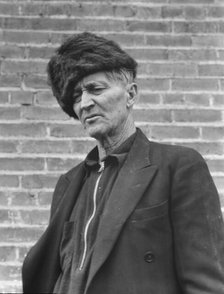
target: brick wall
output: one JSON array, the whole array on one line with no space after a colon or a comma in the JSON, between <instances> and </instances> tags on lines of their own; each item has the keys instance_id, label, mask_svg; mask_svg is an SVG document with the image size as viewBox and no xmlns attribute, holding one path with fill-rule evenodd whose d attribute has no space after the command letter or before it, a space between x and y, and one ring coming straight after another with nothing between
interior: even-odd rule
<instances>
[{"instance_id":1,"label":"brick wall","mask_svg":"<svg viewBox=\"0 0 224 294\"><path fill-rule=\"evenodd\" d=\"M220 194L220 198L224 206L224 91L224 0L181 0L109 1L76 1L72 0L44 1L0 0L0 158L0 292L21 292L21 280L20 276L21 264L28 249L39 237L48 223L50 202L53 189L59 175L78 163L94 143L84 133L79 124L68 117L60 110L47 85L45 69L49 56L65 37L73 33L88 30L118 41L139 63L139 76L138 80L140 92L139 101L135 109L137 125L141 127L150 138L162 142L185 145L195 148L205 157Z\"/></svg>"}]
</instances>

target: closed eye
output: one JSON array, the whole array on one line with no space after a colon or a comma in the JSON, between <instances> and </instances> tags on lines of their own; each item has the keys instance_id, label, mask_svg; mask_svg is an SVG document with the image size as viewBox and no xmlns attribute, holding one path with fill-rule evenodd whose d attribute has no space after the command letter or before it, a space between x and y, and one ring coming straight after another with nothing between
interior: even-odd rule
<instances>
[{"instance_id":1,"label":"closed eye","mask_svg":"<svg viewBox=\"0 0 224 294\"><path fill-rule=\"evenodd\" d=\"M82 96L82 92L80 91L78 92L74 92L73 94L73 98L72 96L73 100L74 105L75 103L79 103L81 100Z\"/></svg>"},{"instance_id":2,"label":"closed eye","mask_svg":"<svg viewBox=\"0 0 224 294\"><path fill-rule=\"evenodd\" d=\"M100 86L99 86L90 85L86 86L86 91L91 94L95 95L99 95L107 88Z\"/></svg>"}]
</instances>

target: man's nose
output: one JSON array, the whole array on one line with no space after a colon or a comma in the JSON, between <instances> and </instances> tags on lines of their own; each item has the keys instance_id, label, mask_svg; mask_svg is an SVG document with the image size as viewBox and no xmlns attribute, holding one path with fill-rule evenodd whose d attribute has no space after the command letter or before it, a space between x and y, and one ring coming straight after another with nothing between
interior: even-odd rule
<instances>
[{"instance_id":1,"label":"man's nose","mask_svg":"<svg viewBox=\"0 0 224 294\"><path fill-rule=\"evenodd\" d=\"M94 102L92 98L93 98L91 94L86 91L84 91L82 92L81 103L81 109L85 109L90 107L94 105Z\"/></svg>"}]
</instances>

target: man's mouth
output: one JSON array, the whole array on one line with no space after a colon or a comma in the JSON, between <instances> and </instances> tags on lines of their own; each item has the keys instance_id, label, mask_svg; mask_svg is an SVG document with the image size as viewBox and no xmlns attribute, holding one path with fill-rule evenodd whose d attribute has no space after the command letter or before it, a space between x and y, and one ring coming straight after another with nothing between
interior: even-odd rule
<instances>
[{"instance_id":1,"label":"man's mouth","mask_svg":"<svg viewBox=\"0 0 224 294\"><path fill-rule=\"evenodd\" d=\"M99 114L91 114L93 115L86 116L84 120L84 122L92 122L98 118L101 117Z\"/></svg>"}]
</instances>

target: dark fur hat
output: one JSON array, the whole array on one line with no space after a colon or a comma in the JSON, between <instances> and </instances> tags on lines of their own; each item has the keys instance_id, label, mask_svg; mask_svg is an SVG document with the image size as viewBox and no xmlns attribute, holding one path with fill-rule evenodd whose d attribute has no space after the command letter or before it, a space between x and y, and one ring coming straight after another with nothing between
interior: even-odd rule
<instances>
[{"instance_id":1,"label":"dark fur hat","mask_svg":"<svg viewBox=\"0 0 224 294\"><path fill-rule=\"evenodd\" d=\"M53 93L62 109L69 115L77 119L77 117L73 109L73 90L78 81L79 81L86 76L101 71L114 71L125 70L131 73L134 79L136 75L137 64L136 61L120 48L118 44L111 40L108 40L91 33L85 32L83 33L77 34L70 37L57 49L55 55L53 55L48 64L47 69L49 85L51 85Z\"/></svg>"}]
</instances>

